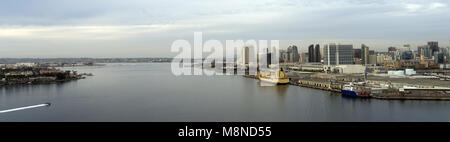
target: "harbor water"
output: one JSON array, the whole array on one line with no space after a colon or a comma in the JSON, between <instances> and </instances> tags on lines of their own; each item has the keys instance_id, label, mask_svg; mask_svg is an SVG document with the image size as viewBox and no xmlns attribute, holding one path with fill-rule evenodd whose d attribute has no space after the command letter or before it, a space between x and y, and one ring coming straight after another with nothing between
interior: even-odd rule
<instances>
[{"instance_id":1,"label":"harbor water","mask_svg":"<svg viewBox=\"0 0 450 142\"><path fill-rule=\"evenodd\" d=\"M237 122L324 122L351 122L412 121L416 122L431 121L446 122L450 121L450 101L416 100L387 100L352 98L347 98L335 93L303 87L286 85L278 86L261 86L258 80L235 75L231 76L174 76L171 71L170 63L117 63L104 66L71 67L62 69L71 70L76 70L81 73L85 72L95 74L84 79L64 83L0 87L0 110L4 110L44 103L51 103L51 106L24 110L0 114L0 121L5 122L18 121L45 122L49 121L64 122L95 122L102 121L125 122L197 122L201 121L214 122L230 121Z\"/></svg>"}]
</instances>

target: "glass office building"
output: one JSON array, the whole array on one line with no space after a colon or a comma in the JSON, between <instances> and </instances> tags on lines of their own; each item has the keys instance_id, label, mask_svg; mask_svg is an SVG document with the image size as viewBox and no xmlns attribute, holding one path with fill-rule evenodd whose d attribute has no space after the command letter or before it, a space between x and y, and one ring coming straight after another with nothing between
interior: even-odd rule
<instances>
[{"instance_id":1,"label":"glass office building","mask_svg":"<svg viewBox=\"0 0 450 142\"><path fill-rule=\"evenodd\" d=\"M353 45L329 44L324 46L324 65L338 65L353 64Z\"/></svg>"}]
</instances>

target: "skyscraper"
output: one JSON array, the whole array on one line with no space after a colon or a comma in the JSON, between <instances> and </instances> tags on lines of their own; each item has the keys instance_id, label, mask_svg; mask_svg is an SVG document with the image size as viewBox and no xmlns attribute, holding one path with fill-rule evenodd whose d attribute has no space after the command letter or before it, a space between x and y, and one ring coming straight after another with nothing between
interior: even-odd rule
<instances>
[{"instance_id":1,"label":"skyscraper","mask_svg":"<svg viewBox=\"0 0 450 142\"><path fill-rule=\"evenodd\" d=\"M279 52L280 62L288 62L288 54L286 50L280 50Z\"/></svg>"},{"instance_id":2,"label":"skyscraper","mask_svg":"<svg viewBox=\"0 0 450 142\"><path fill-rule=\"evenodd\" d=\"M309 60L309 62L319 62L321 61L320 46L319 44L313 45L315 44L311 44L308 48Z\"/></svg>"},{"instance_id":3,"label":"skyscraper","mask_svg":"<svg viewBox=\"0 0 450 142\"><path fill-rule=\"evenodd\" d=\"M299 55L297 46L293 45L291 46L289 46L287 50L289 61L289 62L296 63L294 62L299 62Z\"/></svg>"},{"instance_id":4,"label":"skyscraper","mask_svg":"<svg viewBox=\"0 0 450 142\"><path fill-rule=\"evenodd\" d=\"M428 46L430 46L432 53L433 56L435 52L439 52L439 48L438 43L437 41L429 41L428 44Z\"/></svg>"},{"instance_id":5,"label":"skyscraper","mask_svg":"<svg viewBox=\"0 0 450 142\"><path fill-rule=\"evenodd\" d=\"M426 45L422 46L418 46L418 51L419 57L422 56L423 56L428 59L431 59L433 55L432 56L432 51L429 45Z\"/></svg>"},{"instance_id":6,"label":"skyscraper","mask_svg":"<svg viewBox=\"0 0 450 142\"><path fill-rule=\"evenodd\" d=\"M242 61L244 65L249 64L250 55L249 51L250 53L250 47L249 46L245 46L243 50L242 57Z\"/></svg>"},{"instance_id":7,"label":"skyscraper","mask_svg":"<svg viewBox=\"0 0 450 142\"><path fill-rule=\"evenodd\" d=\"M356 58L361 59L361 55L362 51L361 49L353 49L353 54L354 58Z\"/></svg>"},{"instance_id":8,"label":"skyscraper","mask_svg":"<svg viewBox=\"0 0 450 142\"><path fill-rule=\"evenodd\" d=\"M308 48L308 52L309 58L308 56L309 62L315 62L315 55L314 48L314 44L311 44Z\"/></svg>"},{"instance_id":9,"label":"skyscraper","mask_svg":"<svg viewBox=\"0 0 450 142\"><path fill-rule=\"evenodd\" d=\"M361 46L361 60L362 58L361 62L363 65L368 64L369 60L368 62L369 58L369 47L363 44Z\"/></svg>"},{"instance_id":10,"label":"skyscraper","mask_svg":"<svg viewBox=\"0 0 450 142\"><path fill-rule=\"evenodd\" d=\"M337 44L339 45L333 44L329 44L324 46L324 61L325 65L336 65L349 64L353 64L353 45L343 45Z\"/></svg>"},{"instance_id":11,"label":"skyscraper","mask_svg":"<svg viewBox=\"0 0 450 142\"><path fill-rule=\"evenodd\" d=\"M318 44L317 43L315 47L314 51L315 49L314 54L315 52L314 56L315 60L313 61L317 62L321 62L320 46L319 44Z\"/></svg>"},{"instance_id":12,"label":"skyscraper","mask_svg":"<svg viewBox=\"0 0 450 142\"><path fill-rule=\"evenodd\" d=\"M271 67L270 66L272 63L272 54L270 50L269 52L269 48L267 48L266 53L267 53L267 57L266 61L267 63L267 67ZM274 55L276 55L275 53Z\"/></svg>"},{"instance_id":13,"label":"skyscraper","mask_svg":"<svg viewBox=\"0 0 450 142\"><path fill-rule=\"evenodd\" d=\"M354 64L361 64L361 52L362 54L361 49L353 49L353 60Z\"/></svg>"}]
</instances>

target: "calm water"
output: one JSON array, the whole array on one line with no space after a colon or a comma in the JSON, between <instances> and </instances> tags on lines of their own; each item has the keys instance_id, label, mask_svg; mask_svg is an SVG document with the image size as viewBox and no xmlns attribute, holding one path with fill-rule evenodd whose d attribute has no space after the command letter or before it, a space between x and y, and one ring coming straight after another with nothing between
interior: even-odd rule
<instances>
[{"instance_id":1,"label":"calm water","mask_svg":"<svg viewBox=\"0 0 450 142\"><path fill-rule=\"evenodd\" d=\"M260 87L257 80L236 76L172 76L170 69L170 64L160 63L150 63L146 64L110 64L100 67L84 67L72 68L82 72L93 73L95 76L86 79L59 84L6 87L0 88L0 110L50 102L53 106L0 114L0 121L159 121L182 121L267 121L363 121L450 121L450 101L406 101L347 98L329 92L294 86Z\"/></svg>"}]
</instances>

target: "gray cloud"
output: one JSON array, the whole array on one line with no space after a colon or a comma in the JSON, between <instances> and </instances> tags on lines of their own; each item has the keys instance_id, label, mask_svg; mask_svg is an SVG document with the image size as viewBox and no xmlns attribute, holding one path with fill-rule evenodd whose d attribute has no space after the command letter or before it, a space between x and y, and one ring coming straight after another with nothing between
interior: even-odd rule
<instances>
[{"instance_id":1,"label":"gray cloud","mask_svg":"<svg viewBox=\"0 0 450 142\"><path fill-rule=\"evenodd\" d=\"M0 55L4 57L21 57L25 56L48 57L59 57L63 56L80 57L105 57L109 56L122 57L147 56L173 56L169 51L170 44L177 39L193 39L193 31L203 31L205 39L275 39L284 40L281 46L285 46L292 42L303 48L311 42L354 42L356 47L359 43L364 42L378 50L384 50L389 46L400 46L405 43L409 43L413 46L423 44L429 40L438 40L443 45L448 45L448 39L450 35L449 2L442 0L318 0L311 1L299 0L239 0L221 1L199 0L192 1L174 0L159 0L155 1L139 0L126 1L120 0L80 0L76 1L62 0L46 0L36 1L14 0L4 0L0 6Z\"/></svg>"}]
</instances>

